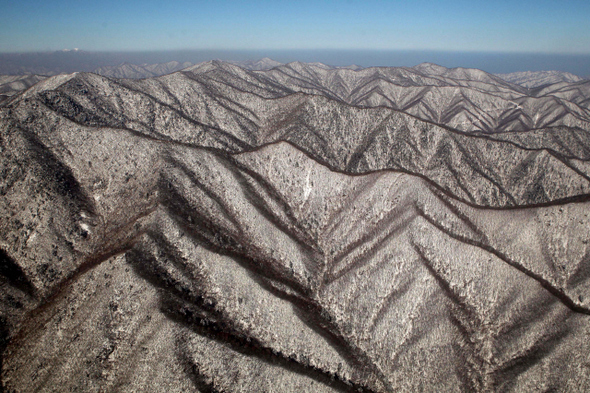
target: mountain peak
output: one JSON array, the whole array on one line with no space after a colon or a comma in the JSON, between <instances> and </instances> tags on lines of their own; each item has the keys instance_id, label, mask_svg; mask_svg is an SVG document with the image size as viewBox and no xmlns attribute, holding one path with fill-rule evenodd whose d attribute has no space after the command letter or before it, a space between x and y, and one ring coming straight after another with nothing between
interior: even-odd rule
<instances>
[{"instance_id":1,"label":"mountain peak","mask_svg":"<svg viewBox=\"0 0 590 393\"><path fill-rule=\"evenodd\" d=\"M448 68L438 65L433 63L425 62L412 67L414 69L421 72L424 72L430 75L441 75L448 71Z\"/></svg>"}]
</instances>

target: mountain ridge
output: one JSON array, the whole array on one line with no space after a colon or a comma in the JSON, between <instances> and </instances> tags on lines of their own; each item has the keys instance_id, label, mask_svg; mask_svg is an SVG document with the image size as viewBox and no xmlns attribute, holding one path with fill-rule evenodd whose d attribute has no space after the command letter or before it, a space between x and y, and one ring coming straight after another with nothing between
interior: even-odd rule
<instances>
[{"instance_id":1,"label":"mountain ridge","mask_svg":"<svg viewBox=\"0 0 590 393\"><path fill-rule=\"evenodd\" d=\"M495 74L504 79L521 85L529 88L533 88L563 82L578 82L585 79L567 72L553 71L537 71L533 72L529 71L524 72L518 72L506 74Z\"/></svg>"}]
</instances>

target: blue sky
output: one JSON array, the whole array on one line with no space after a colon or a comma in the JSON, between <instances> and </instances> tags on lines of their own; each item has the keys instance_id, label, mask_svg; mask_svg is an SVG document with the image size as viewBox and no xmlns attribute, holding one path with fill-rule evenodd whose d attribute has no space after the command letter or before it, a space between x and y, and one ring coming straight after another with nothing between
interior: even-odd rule
<instances>
[{"instance_id":1,"label":"blue sky","mask_svg":"<svg viewBox=\"0 0 590 393\"><path fill-rule=\"evenodd\" d=\"M590 0L437 1L424 0L404 1L355 0L341 1L171 1L149 0L137 1L87 0L0 0L0 52L45 51L76 48L92 51L110 51L188 49L323 49L431 50L495 52L590 53Z\"/></svg>"}]
</instances>

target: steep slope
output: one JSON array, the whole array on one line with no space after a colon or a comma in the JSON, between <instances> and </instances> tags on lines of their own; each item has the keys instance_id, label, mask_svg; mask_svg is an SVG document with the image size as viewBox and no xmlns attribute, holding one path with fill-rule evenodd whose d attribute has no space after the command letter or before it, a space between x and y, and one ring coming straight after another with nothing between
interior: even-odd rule
<instances>
[{"instance_id":1,"label":"steep slope","mask_svg":"<svg viewBox=\"0 0 590 393\"><path fill-rule=\"evenodd\" d=\"M590 387L589 336L590 332L590 155L588 130L563 126L514 132L466 132L424 120L391 107L358 107L337 96L352 87L349 70L324 70L303 63L256 73L227 63L210 62L195 66L192 70L146 80L120 80L84 73L51 78L36 85L0 108L0 255L2 385L6 391L286 391L367 391L371 392L454 391L587 391ZM445 70L436 69L429 78L443 83ZM420 76L408 70L406 83ZM462 79L467 84L492 83Z\"/></svg>"}]
</instances>

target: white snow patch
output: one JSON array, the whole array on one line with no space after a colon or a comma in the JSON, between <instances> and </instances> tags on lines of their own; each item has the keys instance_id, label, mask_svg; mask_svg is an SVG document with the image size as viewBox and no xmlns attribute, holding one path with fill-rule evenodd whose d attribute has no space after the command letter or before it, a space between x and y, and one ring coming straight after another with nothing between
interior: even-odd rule
<instances>
[{"instance_id":1,"label":"white snow patch","mask_svg":"<svg viewBox=\"0 0 590 393\"><path fill-rule=\"evenodd\" d=\"M307 175L306 180L306 184L304 190L304 203L307 201L312 190L312 188L310 180L311 173L311 169L310 169Z\"/></svg>"}]
</instances>

